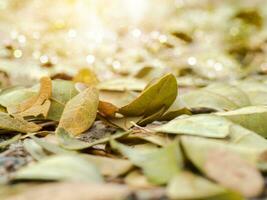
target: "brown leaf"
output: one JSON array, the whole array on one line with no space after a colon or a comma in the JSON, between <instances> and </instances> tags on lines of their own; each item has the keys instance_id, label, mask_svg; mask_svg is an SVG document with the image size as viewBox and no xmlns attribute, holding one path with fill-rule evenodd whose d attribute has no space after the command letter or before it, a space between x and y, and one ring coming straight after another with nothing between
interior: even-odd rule
<instances>
[{"instance_id":1,"label":"brown leaf","mask_svg":"<svg viewBox=\"0 0 267 200\"><path fill-rule=\"evenodd\" d=\"M115 117L115 115L118 110L118 108L114 105L110 103L103 101L99 101L98 110L102 116L107 117Z\"/></svg>"},{"instance_id":2,"label":"brown leaf","mask_svg":"<svg viewBox=\"0 0 267 200\"><path fill-rule=\"evenodd\" d=\"M255 197L259 195L263 191L264 181L261 175L257 169L235 154L222 149L218 149L209 152L207 159L204 165L204 169L206 173L210 178L227 187L234 190L238 191L242 194L247 197Z\"/></svg>"},{"instance_id":3,"label":"brown leaf","mask_svg":"<svg viewBox=\"0 0 267 200\"><path fill-rule=\"evenodd\" d=\"M31 98L13 108L8 109L9 113L11 112L14 116L20 117L31 116L37 116L41 114L45 117L47 116L51 103L48 99L51 97L52 93L52 82L50 78L48 77L43 77L40 81L40 90L38 95Z\"/></svg>"}]
</instances>

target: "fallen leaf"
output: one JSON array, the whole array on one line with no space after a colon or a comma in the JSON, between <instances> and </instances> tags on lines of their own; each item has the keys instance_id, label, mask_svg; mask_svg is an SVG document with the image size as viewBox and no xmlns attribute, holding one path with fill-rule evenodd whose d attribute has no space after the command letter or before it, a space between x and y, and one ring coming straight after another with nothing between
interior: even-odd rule
<instances>
[{"instance_id":1,"label":"fallen leaf","mask_svg":"<svg viewBox=\"0 0 267 200\"><path fill-rule=\"evenodd\" d=\"M95 200L104 200L125 199L129 194L130 196L131 191L128 187L117 184L98 184L92 183L70 182L62 182L58 183L51 183L34 186L30 184L28 188L25 187L15 194L7 195L10 196L3 199L4 200L30 200L28 199L36 200L34 199L43 200L48 200L46 199L53 200L86 200L90 199Z\"/></svg>"},{"instance_id":2,"label":"fallen leaf","mask_svg":"<svg viewBox=\"0 0 267 200\"><path fill-rule=\"evenodd\" d=\"M75 88L75 84L74 83L70 81L60 80L55 80L53 81L52 82L52 95L50 99L51 103L50 109L48 113L47 119L53 120L55 121L59 121L64 109L67 102L71 99L78 94L78 92Z\"/></svg>"},{"instance_id":3,"label":"fallen leaf","mask_svg":"<svg viewBox=\"0 0 267 200\"><path fill-rule=\"evenodd\" d=\"M40 90L38 95L30 98L23 102L24 103L19 104L13 108L11 107L8 108L8 112L15 116L20 117L33 116L37 116L41 114L45 117L47 116L50 106L51 102L50 104L49 98L51 97L52 91L52 83L51 79L47 77L43 77L40 81Z\"/></svg>"},{"instance_id":4,"label":"fallen leaf","mask_svg":"<svg viewBox=\"0 0 267 200\"><path fill-rule=\"evenodd\" d=\"M51 156L41 160L37 163L33 163L19 170L15 173L14 178L16 180L20 179L25 180L50 180L48 181L54 180L59 181L63 180L82 181L88 182L99 183L103 182L102 178L99 171L98 171L97 167L87 160L78 155L54 155L56 156Z\"/></svg>"},{"instance_id":5,"label":"fallen leaf","mask_svg":"<svg viewBox=\"0 0 267 200\"><path fill-rule=\"evenodd\" d=\"M244 107L236 110L225 112L216 113L218 114L216 115L222 116L236 123L261 135L264 137L267 137L267 126L266 122L267 114L267 107L265 106L250 106L248 107Z\"/></svg>"},{"instance_id":6,"label":"fallen leaf","mask_svg":"<svg viewBox=\"0 0 267 200\"><path fill-rule=\"evenodd\" d=\"M231 101L226 97L220 94L214 93L213 92L202 89L203 90L199 90L187 93L183 95L181 95L181 102L188 108L211 108L220 111L229 110L233 110L239 108L235 103Z\"/></svg>"},{"instance_id":7,"label":"fallen leaf","mask_svg":"<svg viewBox=\"0 0 267 200\"><path fill-rule=\"evenodd\" d=\"M32 122L28 122L25 120L12 117L8 114L6 113L0 112L0 129L8 130L13 131L24 133L35 132L41 129L42 128L38 125Z\"/></svg>"},{"instance_id":8,"label":"fallen leaf","mask_svg":"<svg viewBox=\"0 0 267 200\"><path fill-rule=\"evenodd\" d=\"M45 140L44 138L38 138L34 136L30 136L34 141L35 142L42 147L42 148L51 153L58 154L69 154L74 152L72 152L67 150L63 148L62 148L58 145Z\"/></svg>"},{"instance_id":9,"label":"fallen leaf","mask_svg":"<svg viewBox=\"0 0 267 200\"><path fill-rule=\"evenodd\" d=\"M228 135L230 134L230 127L232 124L231 122L221 117L214 115L208 114L210 115L203 115L183 116L179 117L165 124L152 129L155 131L164 133L177 134L194 135L198 136L216 138L224 138Z\"/></svg>"},{"instance_id":10,"label":"fallen leaf","mask_svg":"<svg viewBox=\"0 0 267 200\"><path fill-rule=\"evenodd\" d=\"M145 88L146 84L145 82L139 79L131 78L117 78L115 79L109 80L99 83L97 87L100 90L118 91L125 91L130 90L137 91L141 91Z\"/></svg>"},{"instance_id":11,"label":"fallen leaf","mask_svg":"<svg viewBox=\"0 0 267 200\"><path fill-rule=\"evenodd\" d=\"M6 108L12 108L30 98L36 95L37 95L38 92L31 88L15 87L10 87L12 88L8 88L0 92L0 105L4 106Z\"/></svg>"},{"instance_id":12,"label":"fallen leaf","mask_svg":"<svg viewBox=\"0 0 267 200\"><path fill-rule=\"evenodd\" d=\"M99 101L98 92L95 88L90 87L80 93L76 96L71 99L66 105L65 107L59 123L58 128L63 128L68 132L73 135L78 135L90 128L94 121L96 117L98 105Z\"/></svg>"},{"instance_id":13,"label":"fallen leaf","mask_svg":"<svg viewBox=\"0 0 267 200\"><path fill-rule=\"evenodd\" d=\"M97 156L93 155L83 154L82 156L86 159L90 160L89 161L97 166L103 176L108 176L113 178L124 174L132 168L132 165L130 161L122 159L112 158L105 157L101 156Z\"/></svg>"},{"instance_id":14,"label":"fallen leaf","mask_svg":"<svg viewBox=\"0 0 267 200\"><path fill-rule=\"evenodd\" d=\"M77 82L81 82L87 84L91 86L96 86L99 82L99 81L96 74L91 70L88 68L84 68L80 70L79 70L77 74L73 77L73 81L77 83Z\"/></svg>"},{"instance_id":15,"label":"fallen leaf","mask_svg":"<svg viewBox=\"0 0 267 200\"><path fill-rule=\"evenodd\" d=\"M44 151L42 147L33 140L31 139L25 139L23 142L23 146L25 149L34 159L39 161L47 156L47 155Z\"/></svg>"},{"instance_id":16,"label":"fallen leaf","mask_svg":"<svg viewBox=\"0 0 267 200\"><path fill-rule=\"evenodd\" d=\"M99 101L98 110L102 116L107 117L112 117L114 118L116 113L118 110L118 108L112 104L107 102L101 101Z\"/></svg>"},{"instance_id":17,"label":"fallen leaf","mask_svg":"<svg viewBox=\"0 0 267 200\"><path fill-rule=\"evenodd\" d=\"M112 148L116 149L125 156L128 157L133 164L141 168L143 172L150 182L156 184L164 184L168 182L174 175L180 171L183 166L183 160L181 152L178 145L178 141L174 141L174 142L164 147L159 149L149 150L143 151L145 150L140 150L129 147L112 140L111 143Z\"/></svg>"},{"instance_id":18,"label":"fallen leaf","mask_svg":"<svg viewBox=\"0 0 267 200\"><path fill-rule=\"evenodd\" d=\"M175 76L171 74L168 74L148 85L145 89L135 100L119 109L119 112L126 116L149 116L155 113L159 110L163 108L166 110L169 108L176 98L178 90L177 88L177 84Z\"/></svg>"},{"instance_id":19,"label":"fallen leaf","mask_svg":"<svg viewBox=\"0 0 267 200\"><path fill-rule=\"evenodd\" d=\"M194 174L190 172L185 171L178 174L173 177L170 181L167 187L167 192L166 190L167 196L171 199L179 199L183 200L190 199L204 199L212 197L215 197L222 194L227 193L227 190L221 186L218 185L203 177Z\"/></svg>"},{"instance_id":20,"label":"fallen leaf","mask_svg":"<svg viewBox=\"0 0 267 200\"><path fill-rule=\"evenodd\" d=\"M207 156L206 161L204 165L204 169L207 176L226 187L239 192L246 197L256 197L262 193L264 186L264 180L260 173L256 169L256 168L243 160L237 155L224 149L215 149L209 152ZM222 174L223 171L223 176Z\"/></svg>"}]
</instances>

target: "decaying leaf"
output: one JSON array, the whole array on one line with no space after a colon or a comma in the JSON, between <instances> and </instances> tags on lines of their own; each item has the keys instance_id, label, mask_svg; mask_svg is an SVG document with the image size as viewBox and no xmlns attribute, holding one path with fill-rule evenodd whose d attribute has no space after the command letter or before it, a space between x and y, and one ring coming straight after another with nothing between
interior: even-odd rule
<instances>
[{"instance_id":1,"label":"decaying leaf","mask_svg":"<svg viewBox=\"0 0 267 200\"><path fill-rule=\"evenodd\" d=\"M169 108L176 98L177 94L177 84L175 76L171 74L168 74L148 85L142 93L133 101L127 105L119 109L119 112L126 116L140 116L144 115L147 116L151 115L155 113L159 110L163 108L166 110Z\"/></svg>"},{"instance_id":2,"label":"decaying leaf","mask_svg":"<svg viewBox=\"0 0 267 200\"><path fill-rule=\"evenodd\" d=\"M0 129L8 130L13 131L24 133L33 132L39 131L41 128L40 126L32 122L28 122L25 120L12 117L8 114L6 113L0 112Z\"/></svg>"},{"instance_id":3,"label":"decaying leaf","mask_svg":"<svg viewBox=\"0 0 267 200\"><path fill-rule=\"evenodd\" d=\"M258 150L244 147L245 146L237 146L231 145L218 141L209 139L188 137L183 136L181 141L187 156L194 165L204 173L226 187L239 192L246 196L251 197L257 196L261 193L264 184L263 179L260 173L256 168L256 164L258 161L260 155ZM251 179L256 182L249 181ZM224 175L222 177L222 171Z\"/></svg>"},{"instance_id":4,"label":"decaying leaf","mask_svg":"<svg viewBox=\"0 0 267 200\"><path fill-rule=\"evenodd\" d=\"M68 132L73 135L78 135L90 128L90 127L93 123L96 117L99 100L98 91L94 88L90 87L80 93L69 101L68 102L65 107L59 122L59 128L63 128Z\"/></svg>"},{"instance_id":5,"label":"decaying leaf","mask_svg":"<svg viewBox=\"0 0 267 200\"><path fill-rule=\"evenodd\" d=\"M102 101L99 101L98 110L102 116L103 115L105 117L115 117L115 115L118 110L118 108L114 105L110 103Z\"/></svg>"},{"instance_id":6,"label":"decaying leaf","mask_svg":"<svg viewBox=\"0 0 267 200\"><path fill-rule=\"evenodd\" d=\"M255 197L261 194L263 190L264 184L264 180L260 173L256 169L255 167L243 160L237 155L232 152L226 150L220 149L214 150L209 152L207 156L206 161L204 165L204 169L207 176L228 188L232 189L239 192L243 195L247 197ZM222 174L223 171L223 176Z\"/></svg>"},{"instance_id":7,"label":"decaying leaf","mask_svg":"<svg viewBox=\"0 0 267 200\"><path fill-rule=\"evenodd\" d=\"M33 180L55 180L59 181L62 180L83 181L96 183L100 183L103 181L99 171L96 166L80 156L76 155L54 155L56 156L51 156L41 160L37 163L34 163L25 167L21 169L15 174L14 179Z\"/></svg>"},{"instance_id":8,"label":"decaying leaf","mask_svg":"<svg viewBox=\"0 0 267 200\"><path fill-rule=\"evenodd\" d=\"M151 183L158 184L163 184L168 182L174 175L180 171L183 166L183 160L181 152L178 145L178 142L176 141L162 148L158 149L151 150L151 149L145 151L132 148L119 143L113 140L111 143L112 147L117 150L125 156L128 157L133 164L141 168L148 179Z\"/></svg>"},{"instance_id":9,"label":"decaying leaf","mask_svg":"<svg viewBox=\"0 0 267 200\"><path fill-rule=\"evenodd\" d=\"M37 116L41 114L45 117L47 116L51 103L49 100L52 94L52 82L50 78L46 77L45 77L40 80L40 89L39 94L28 99L22 103L14 107L10 107L8 108L8 112L18 117L33 116Z\"/></svg>"}]
</instances>

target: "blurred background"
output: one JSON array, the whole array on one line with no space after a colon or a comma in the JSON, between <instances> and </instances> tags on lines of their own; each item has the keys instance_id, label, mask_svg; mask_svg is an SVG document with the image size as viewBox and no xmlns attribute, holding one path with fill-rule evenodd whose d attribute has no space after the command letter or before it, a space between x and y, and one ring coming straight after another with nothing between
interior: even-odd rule
<instances>
[{"instance_id":1,"label":"blurred background","mask_svg":"<svg viewBox=\"0 0 267 200\"><path fill-rule=\"evenodd\" d=\"M0 65L2 85L9 84L21 84L28 85L45 75L56 77L72 78L80 69L88 68L95 72L100 80L106 80L118 77L135 77L145 79L150 79L172 71L179 80L180 85L188 85L205 86L211 81L233 81L249 77L254 77L267 74L267 0L224 0L86 0L0 0Z\"/></svg>"}]
</instances>

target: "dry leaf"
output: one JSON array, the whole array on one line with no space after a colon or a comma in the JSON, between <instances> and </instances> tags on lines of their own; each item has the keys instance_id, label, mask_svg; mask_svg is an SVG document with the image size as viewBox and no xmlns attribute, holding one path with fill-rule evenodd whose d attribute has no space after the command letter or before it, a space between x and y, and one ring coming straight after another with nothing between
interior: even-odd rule
<instances>
[{"instance_id":1,"label":"dry leaf","mask_svg":"<svg viewBox=\"0 0 267 200\"><path fill-rule=\"evenodd\" d=\"M127 105L119 109L119 112L126 116L141 116L143 115L148 116L153 114L157 112L161 109L163 108L167 110L175 100L178 92L176 79L174 75L170 74L167 74L159 79L150 83L140 95L133 101Z\"/></svg>"},{"instance_id":2,"label":"dry leaf","mask_svg":"<svg viewBox=\"0 0 267 200\"><path fill-rule=\"evenodd\" d=\"M84 68L80 70L79 70L77 74L73 77L73 81L77 83L78 82L84 83L89 85L92 86L96 86L99 82L99 81L96 74L91 70L88 68Z\"/></svg>"},{"instance_id":3,"label":"dry leaf","mask_svg":"<svg viewBox=\"0 0 267 200\"><path fill-rule=\"evenodd\" d=\"M47 116L51 103L49 100L52 94L52 83L51 79L47 77L43 77L40 81L40 90L38 96L31 97L31 98L13 108L10 108L9 111L10 112L15 116L20 117L31 116L35 116L35 117L41 114L45 117Z\"/></svg>"},{"instance_id":4,"label":"dry leaf","mask_svg":"<svg viewBox=\"0 0 267 200\"><path fill-rule=\"evenodd\" d=\"M39 186L34 186L30 185L28 189L25 188L17 194L10 195L3 200L30 200L28 199L37 200L78 200L107 200L124 199L130 194L131 190L124 186L116 184L94 184L90 183L72 182L63 182L59 183L53 183L43 184Z\"/></svg>"},{"instance_id":5,"label":"dry leaf","mask_svg":"<svg viewBox=\"0 0 267 200\"><path fill-rule=\"evenodd\" d=\"M32 122L28 122L25 120L12 117L8 114L6 113L0 112L0 129L8 130L13 131L21 132L22 133L26 133L39 131L42 127Z\"/></svg>"},{"instance_id":6,"label":"dry leaf","mask_svg":"<svg viewBox=\"0 0 267 200\"><path fill-rule=\"evenodd\" d=\"M97 89L90 87L80 93L76 96L71 99L66 105L60 120L58 128L63 128L69 133L73 135L78 135L90 128L94 121L96 117L98 105L99 103L99 98Z\"/></svg>"},{"instance_id":7,"label":"dry leaf","mask_svg":"<svg viewBox=\"0 0 267 200\"><path fill-rule=\"evenodd\" d=\"M264 180L258 170L250 164L243 160L237 155L232 152L222 149L214 149L208 153L206 161L204 165L204 169L208 177L227 187L231 189L239 192L246 197L255 197L261 194L263 190L264 184Z\"/></svg>"}]
</instances>

